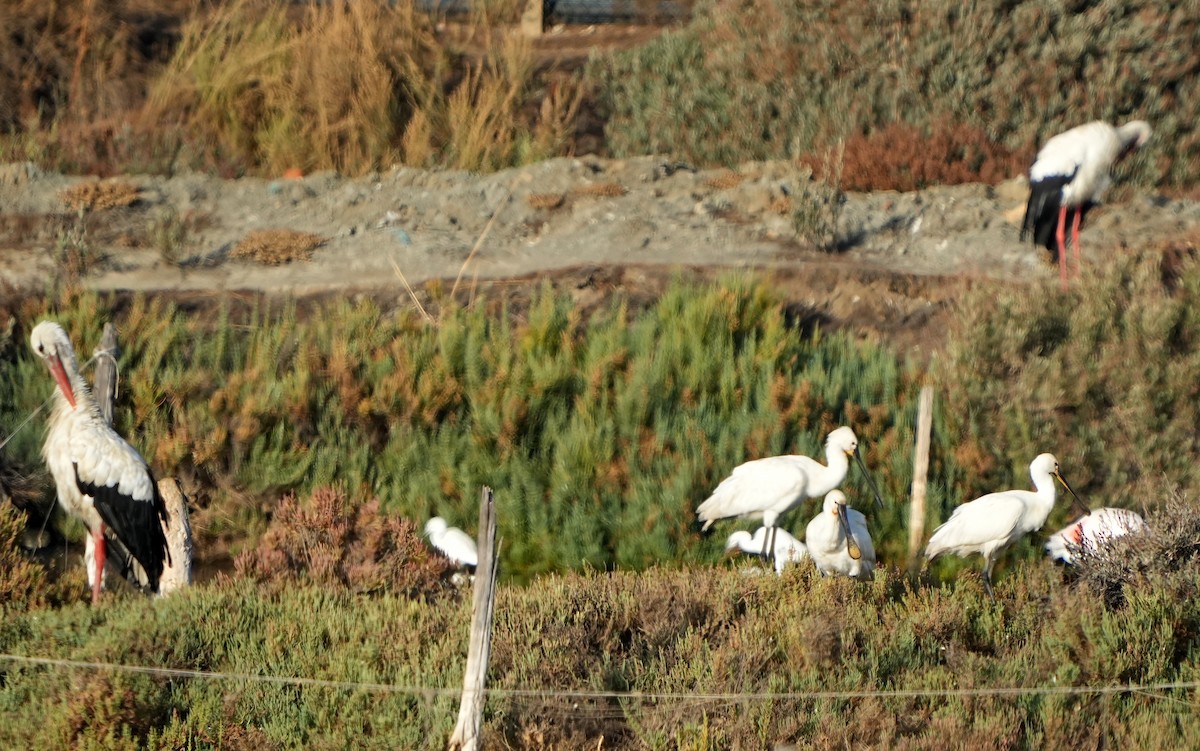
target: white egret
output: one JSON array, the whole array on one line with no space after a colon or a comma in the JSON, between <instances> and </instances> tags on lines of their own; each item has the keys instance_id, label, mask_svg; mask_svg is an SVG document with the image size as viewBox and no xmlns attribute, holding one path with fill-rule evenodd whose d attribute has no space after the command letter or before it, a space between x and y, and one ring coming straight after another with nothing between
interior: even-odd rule
<instances>
[{"instance_id":1,"label":"white egret","mask_svg":"<svg viewBox=\"0 0 1200 751\"><path fill-rule=\"evenodd\" d=\"M103 585L109 537L132 578L151 592L157 592L164 565L170 561L164 528L168 518L165 505L144 458L103 419L89 388L78 369L75 353L66 332L56 323L44 321L34 327L30 337L31 348L46 363L57 384L43 454L56 486L58 504L69 514L81 520L88 530L85 557L93 603L98 602Z\"/></svg>"},{"instance_id":2,"label":"white egret","mask_svg":"<svg viewBox=\"0 0 1200 751\"><path fill-rule=\"evenodd\" d=\"M876 561L875 550L862 513L847 506L846 496L840 490L832 490L825 496L822 512L810 521L806 530L806 542L809 554L823 575L843 575L866 581L872 579Z\"/></svg>"},{"instance_id":3,"label":"white egret","mask_svg":"<svg viewBox=\"0 0 1200 751\"><path fill-rule=\"evenodd\" d=\"M425 535L429 540L431 545L458 566L477 566L478 560L477 546L475 540L462 530L456 527L450 527L442 517L436 516L428 521L424 527Z\"/></svg>"},{"instance_id":4,"label":"white egret","mask_svg":"<svg viewBox=\"0 0 1200 751\"><path fill-rule=\"evenodd\" d=\"M1029 234L1034 243L1057 252L1062 289L1066 290L1067 278L1065 231L1068 212L1073 214L1071 243L1074 249L1077 274L1080 262L1079 230L1084 214L1101 200L1111 181L1110 168L1126 155L1145 144L1152 134L1151 126L1143 121L1132 121L1118 128L1101 121L1094 121L1071 129L1049 139L1039 151L1029 173L1031 191L1021 229L1021 241Z\"/></svg>"},{"instance_id":5,"label":"white egret","mask_svg":"<svg viewBox=\"0 0 1200 751\"><path fill-rule=\"evenodd\" d=\"M1092 510L1090 514L1081 517L1049 537L1045 547L1049 556L1069 564L1077 563L1081 555L1096 555L1111 539L1145 531L1149 528L1143 518L1135 512L1126 509L1105 507Z\"/></svg>"},{"instance_id":6,"label":"white egret","mask_svg":"<svg viewBox=\"0 0 1200 751\"><path fill-rule=\"evenodd\" d=\"M877 504L882 507L882 499L858 452L858 439L850 427L843 426L831 431L826 442L826 465L805 456L787 455L770 457L749 461L737 466L697 508L697 515L706 531L716 520L733 517L759 519L770 532L764 536L762 554L766 558L775 553L774 534L780 516L807 498L820 497L841 484L849 470L849 456L854 456L875 494Z\"/></svg>"},{"instance_id":7,"label":"white egret","mask_svg":"<svg viewBox=\"0 0 1200 751\"><path fill-rule=\"evenodd\" d=\"M1030 465L1030 472L1036 491L1010 490L991 493L957 507L949 519L935 530L924 550L929 561L946 552L964 557L979 552L984 558L983 580L989 596L994 599L991 583L991 573L998 553L1028 533L1039 530L1045 523L1056 500L1055 478L1069 491L1084 515L1089 512L1060 474L1058 461L1052 454L1044 453L1037 456Z\"/></svg>"},{"instance_id":8,"label":"white egret","mask_svg":"<svg viewBox=\"0 0 1200 751\"><path fill-rule=\"evenodd\" d=\"M772 557L777 574L781 574L787 563L797 563L810 556L805 544L784 530L778 528L775 532L775 544ZM725 548L727 553L740 551L761 557L768 531L767 527L760 527L752 534L743 530L736 531L729 536Z\"/></svg>"}]
</instances>

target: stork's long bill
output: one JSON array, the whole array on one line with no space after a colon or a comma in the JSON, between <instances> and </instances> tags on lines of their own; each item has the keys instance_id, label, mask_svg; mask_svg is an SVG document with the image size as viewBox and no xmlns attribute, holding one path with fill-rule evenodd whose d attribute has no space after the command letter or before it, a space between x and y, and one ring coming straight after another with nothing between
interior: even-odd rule
<instances>
[{"instance_id":1,"label":"stork's long bill","mask_svg":"<svg viewBox=\"0 0 1200 751\"><path fill-rule=\"evenodd\" d=\"M72 385L60 358L57 354L51 353L46 356L46 361L51 373L57 382L60 391L73 409L76 405L76 402Z\"/></svg>"},{"instance_id":2,"label":"stork's long bill","mask_svg":"<svg viewBox=\"0 0 1200 751\"><path fill-rule=\"evenodd\" d=\"M847 550L850 557L855 560L861 559L861 550L852 533L848 516L846 504L838 502L834 511L846 537L847 543Z\"/></svg>"}]
</instances>

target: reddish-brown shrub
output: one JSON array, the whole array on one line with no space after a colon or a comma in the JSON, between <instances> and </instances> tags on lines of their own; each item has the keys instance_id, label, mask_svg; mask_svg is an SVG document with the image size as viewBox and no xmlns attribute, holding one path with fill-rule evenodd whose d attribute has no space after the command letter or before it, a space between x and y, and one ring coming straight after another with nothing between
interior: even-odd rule
<instances>
[{"instance_id":1,"label":"reddish-brown shrub","mask_svg":"<svg viewBox=\"0 0 1200 751\"><path fill-rule=\"evenodd\" d=\"M357 592L389 592L421 597L442 589L451 565L444 557L433 554L420 537L415 525L407 519L382 515L378 498L364 502L349 498L342 488L320 487L305 499L291 494L282 500L268 529L261 538L257 548L243 553L235 560L235 575L269 583L304 581L324 586L345 588Z\"/></svg>"},{"instance_id":2,"label":"reddish-brown shrub","mask_svg":"<svg viewBox=\"0 0 1200 751\"><path fill-rule=\"evenodd\" d=\"M911 191L929 186L978 182L994 184L1022 173L1026 168L1029 155L1014 152L990 140L983 131L973 126L942 117L935 120L928 131L907 123L893 123L865 134L857 134L845 139L841 165L831 164L832 160L818 153L802 157L801 162L810 167L818 179L828 179L841 169L841 188L856 191L887 190Z\"/></svg>"}]
</instances>

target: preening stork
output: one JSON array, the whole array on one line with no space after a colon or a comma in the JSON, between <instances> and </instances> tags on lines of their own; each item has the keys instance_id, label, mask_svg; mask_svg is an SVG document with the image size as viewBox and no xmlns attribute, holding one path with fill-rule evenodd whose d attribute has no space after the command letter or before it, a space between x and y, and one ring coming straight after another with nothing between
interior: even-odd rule
<instances>
[{"instance_id":1,"label":"preening stork","mask_svg":"<svg viewBox=\"0 0 1200 751\"><path fill-rule=\"evenodd\" d=\"M1143 121L1132 121L1117 128L1102 121L1094 121L1071 129L1049 139L1038 153L1029 173L1030 193L1020 235L1023 242L1027 235L1037 244L1057 253L1062 289L1067 287L1067 274L1065 233L1068 215L1072 215L1071 244L1074 250L1077 275L1080 263L1079 230L1084 214L1101 200L1111 182L1110 171L1112 166L1134 150L1145 144L1152 134L1151 126Z\"/></svg>"},{"instance_id":2,"label":"preening stork","mask_svg":"<svg viewBox=\"0 0 1200 751\"><path fill-rule=\"evenodd\" d=\"M809 522L806 531L806 542L809 554L822 575L841 575L867 581L872 580L876 561L876 554L862 513L847 506L846 496L839 490L832 490L825 496L822 512Z\"/></svg>"},{"instance_id":3,"label":"preening stork","mask_svg":"<svg viewBox=\"0 0 1200 751\"><path fill-rule=\"evenodd\" d=\"M998 553L1027 534L1041 529L1053 508L1056 498L1055 478L1070 492L1082 514L1091 513L1061 476L1058 460L1051 454L1043 453L1036 457L1030 465L1030 472L1036 491L1010 490L991 493L957 507L949 519L935 530L925 549L926 557L931 560L944 553L951 553L963 557L976 553L982 554L984 561L983 579L987 593L994 600L991 584L991 573Z\"/></svg>"},{"instance_id":4,"label":"preening stork","mask_svg":"<svg viewBox=\"0 0 1200 751\"><path fill-rule=\"evenodd\" d=\"M88 576L94 603L100 599L109 535L113 537L128 567L126 573L148 590L156 593L165 562L170 561L164 529L168 519L165 506L151 472L141 455L109 426L100 413L87 384L79 372L74 350L64 329L56 323L43 321L33 329L30 340L33 351L46 363L57 384L43 455L56 484L58 503L68 513L82 521L89 531L87 547Z\"/></svg>"},{"instance_id":5,"label":"preening stork","mask_svg":"<svg viewBox=\"0 0 1200 751\"><path fill-rule=\"evenodd\" d=\"M773 552L774 567L777 574L782 575L783 570L787 564L800 562L809 556L806 545L786 531L778 528L774 531L775 545ZM761 557L768 531L766 527L760 527L752 534L743 530L736 531L729 536L726 543L726 553L734 553L739 551Z\"/></svg>"},{"instance_id":6,"label":"preening stork","mask_svg":"<svg viewBox=\"0 0 1200 751\"><path fill-rule=\"evenodd\" d=\"M436 515L426 523L424 531L432 546L457 565L475 567L478 563L477 543L467 533L456 527L450 527L442 517Z\"/></svg>"},{"instance_id":7,"label":"preening stork","mask_svg":"<svg viewBox=\"0 0 1200 751\"><path fill-rule=\"evenodd\" d=\"M1095 509L1089 514L1078 519L1049 537L1045 547L1048 555L1067 564L1076 564L1082 556L1101 554L1107 544L1116 538L1145 531L1149 528L1143 518L1135 512L1125 509L1108 507Z\"/></svg>"},{"instance_id":8,"label":"preening stork","mask_svg":"<svg viewBox=\"0 0 1200 751\"><path fill-rule=\"evenodd\" d=\"M848 472L850 456L854 456L873 489L877 503L882 507L882 499L858 452L858 439L850 427L843 426L831 431L826 442L826 466L806 456L790 455L770 457L749 461L737 466L697 508L697 515L706 531L716 520L734 517L760 519L769 531L763 538L762 557L771 559L776 549L775 533L779 517L807 498L818 498L840 485Z\"/></svg>"}]
</instances>

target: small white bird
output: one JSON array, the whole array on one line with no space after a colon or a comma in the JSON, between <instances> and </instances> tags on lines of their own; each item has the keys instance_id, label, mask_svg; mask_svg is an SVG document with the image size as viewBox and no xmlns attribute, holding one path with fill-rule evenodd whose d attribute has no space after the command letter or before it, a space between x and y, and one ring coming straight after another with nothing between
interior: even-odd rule
<instances>
[{"instance_id":1,"label":"small white bird","mask_svg":"<svg viewBox=\"0 0 1200 751\"><path fill-rule=\"evenodd\" d=\"M1103 549L1107 543L1116 538L1149 530L1148 526L1140 514L1126 509L1105 507L1092 510L1090 514L1083 516L1049 537L1045 547L1049 556L1069 564L1077 563L1081 556L1095 555Z\"/></svg>"},{"instance_id":2,"label":"small white bird","mask_svg":"<svg viewBox=\"0 0 1200 751\"><path fill-rule=\"evenodd\" d=\"M846 496L839 490L832 490L825 496L822 512L810 521L806 530L806 542L809 554L823 575L843 575L867 581L872 579L876 561L876 554L862 513L847 506Z\"/></svg>"},{"instance_id":3,"label":"small white bird","mask_svg":"<svg viewBox=\"0 0 1200 751\"><path fill-rule=\"evenodd\" d=\"M1071 129L1049 139L1038 153L1029 173L1031 191L1022 225L1020 237L1023 242L1028 234L1033 242L1057 253L1062 289L1067 288L1067 276L1065 231L1068 212L1073 214L1071 243L1074 248L1077 275L1080 262L1079 230L1084 214L1100 201L1111 183L1110 170L1113 165L1148 141L1152 133L1151 127L1145 121L1133 121L1116 128L1102 121L1094 121Z\"/></svg>"},{"instance_id":4,"label":"small white bird","mask_svg":"<svg viewBox=\"0 0 1200 751\"><path fill-rule=\"evenodd\" d=\"M875 493L876 502L882 507L882 499L858 452L858 439L850 427L843 426L831 431L826 442L826 466L804 455L783 455L748 461L736 467L699 506L696 513L706 531L716 520L733 517L759 519L771 533L764 535L762 557L770 557L775 551L774 534L780 516L807 498L818 498L840 485L848 472L850 456L854 456Z\"/></svg>"},{"instance_id":5,"label":"small white bird","mask_svg":"<svg viewBox=\"0 0 1200 751\"><path fill-rule=\"evenodd\" d=\"M1084 515L1090 513L1061 476L1058 460L1051 454L1044 453L1037 456L1030 465L1030 472L1036 491L1010 490L991 493L957 507L949 519L935 530L926 547L925 554L929 561L946 552L965 557L974 553L982 554L984 561L983 579L988 595L994 599L991 584L991 573L998 553L1028 533L1041 529L1052 510L1056 497L1055 478L1064 485Z\"/></svg>"},{"instance_id":6,"label":"small white bird","mask_svg":"<svg viewBox=\"0 0 1200 751\"><path fill-rule=\"evenodd\" d=\"M449 527L444 519L439 516L435 516L426 523L424 530L432 546L458 566L478 566L478 554L475 540L458 527Z\"/></svg>"},{"instance_id":7,"label":"small white bird","mask_svg":"<svg viewBox=\"0 0 1200 751\"><path fill-rule=\"evenodd\" d=\"M139 453L110 427L102 417L87 384L79 372L74 351L66 332L57 323L42 321L31 331L31 347L46 363L57 384L43 455L56 484L58 503L69 514L83 521L89 532L85 557L94 602L98 602L104 579L107 545L106 533L111 535L134 580L155 593L165 564L169 559L164 529L168 519L165 506L149 468Z\"/></svg>"},{"instance_id":8,"label":"small white bird","mask_svg":"<svg viewBox=\"0 0 1200 751\"><path fill-rule=\"evenodd\" d=\"M775 545L772 557L777 574L782 574L784 567L789 563L797 563L809 557L806 545L784 530L778 528L775 533ZM765 538L768 533L767 527L760 527L752 534L743 530L736 531L729 536L725 548L727 553L741 551L752 555L761 556L765 545Z\"/></svg>"}]
</instances>

